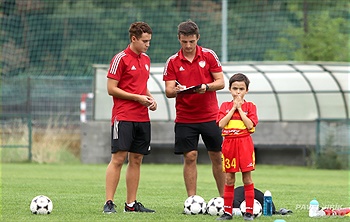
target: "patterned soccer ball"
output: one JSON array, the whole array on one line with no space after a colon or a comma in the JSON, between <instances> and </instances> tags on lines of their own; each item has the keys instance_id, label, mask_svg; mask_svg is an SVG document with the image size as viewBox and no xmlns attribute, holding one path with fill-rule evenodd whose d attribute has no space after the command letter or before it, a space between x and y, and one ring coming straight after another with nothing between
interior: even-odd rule
<instances>
[{"instance_id":1,"label":"patterned soccer ball","mask_svg":"<svg viewBox=\"0 0 350 222\"><path fill-rule=\"evenodd\" d=\"M262 206L258 200L254 199L253 212L254 217L257 218L255 217L260 217L262 213ZM246 211L246 202L245 200L241 203L240 208L240 209L242 213L243 216Z\"/></svg>"},{"instance_id":2,"label":"patterned soccer ball","mask_svg":"<svg viewBox=\"0 0 350 222\"><path fill-rule=\"evenodd\" d=\"M30 205L30 209L33 214L49 214L51 213L53 209L53 204L49 197L42 195L40 195L33 198Z\"/></svg>"},{"instance_id":3,"label":"patterned soccer ball","mask_svg":"<svg viewBox=\"0 0 350 222\"><path fill-rule=\"evenodd\" d=\"M205 201L202 197L197 195L194 195L187 198L184 203L184 214L191 215L204 214L206 210L206 203Z\"/></svg>"},{"instance_id":4,"label":"patterned soccer ball","mask_svg":"<svg viewBox=\"0 0 350 222\"><path fill-rule=\"evenodd\" d=\"M221 197L215 197L211 199L210 199L207 205L206 211L207 213L208 214L212 216L220 216L224 214L224 199Z\"/></svg>"}]
</instances>

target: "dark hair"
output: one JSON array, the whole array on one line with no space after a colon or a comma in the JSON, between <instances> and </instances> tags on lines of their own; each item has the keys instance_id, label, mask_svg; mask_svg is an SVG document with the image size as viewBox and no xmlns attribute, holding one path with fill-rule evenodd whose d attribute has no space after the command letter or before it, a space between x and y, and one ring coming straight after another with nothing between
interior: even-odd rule
<instances>
[{"instance_id":1,"label":"dark hair","mask_svg":"<svg viewBox=\"0 0 350 222\"><path fill-rule=\"evenodd\" d=\"M250 82L250 81L247 76L242 73L237 73L233 75L229 80L229 89L230 89L233 82L239 81L243 81L245 83L247 90L248 90Z\"/></svg>"},{"instance_id":2,"label":"dark hair","mask_svg":"<svg viewBox=\"0 0 350 222\"><path fill-rule=\"evenodd\" d=\"M180 37L180 35L188 36L192 35L196 35L198 39L199 35L199 29L196 23L190 20L187 21L183 22L178 25L178 37Z\"/></svg>"},{"instance_id":3,"label":"dark hair","mask_svg":"<svg viewBox=\"0 0 350 222\"><path fill-rule=\"evenodd\" d=\"M140 39L141 38L143 33L145 33L152 34L152 30L150 26L147 23L143 22L135 22L131 24L129 30L129 37L131 41L132 36L134 36L138 39Z\"/></svg>"}]
</instances>

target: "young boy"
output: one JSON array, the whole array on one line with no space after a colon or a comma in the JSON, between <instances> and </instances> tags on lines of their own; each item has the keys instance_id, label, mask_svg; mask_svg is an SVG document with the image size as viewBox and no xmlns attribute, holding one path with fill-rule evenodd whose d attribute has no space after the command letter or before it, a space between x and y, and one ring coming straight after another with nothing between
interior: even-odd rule
<instances>
[{"instance_id":1,"label":"young boy","mask_svg":"<svg viewBox=\"0 0 350 222\"><path fill-rule=\"evenodd\" d=\"M223 171L225 172L224 205L225 213L216 220L232 220L232 208L234 196L235 173L242 171L242 180L244 184L244 189L246 205L246 213L243 215L245 220L253 220L254 186L251 173L255 168L255 162L254 145L250 134L254 133L258 120L256 107L254 103L244 100L244 96L248 93L248 89L250 81L243 73L237 73L232 76L229 81L229 90L233 98L233 100L229 102L223 102L219 110L216 122L221 129L224 140L222 146L222 151Z\"/></svg>"}]
</instances>

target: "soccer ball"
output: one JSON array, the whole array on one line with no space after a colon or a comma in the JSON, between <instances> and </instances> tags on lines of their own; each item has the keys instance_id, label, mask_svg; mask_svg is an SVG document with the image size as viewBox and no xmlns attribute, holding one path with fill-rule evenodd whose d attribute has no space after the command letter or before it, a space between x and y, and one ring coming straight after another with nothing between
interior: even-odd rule
<instances>
[{"instance_id":1,"label":"soccer ball","mask_svg":"<svg viewBox=\"0 0 350 222\"><path fill-rule=\"evenodd\" d=\"M53 208L53 204L51 200L47 196L41 195L40 195L33 198L30 205L30 209L33 214L49 214L51 213Z\"/></svg>"},{"instance_id":2,"label":"soccer ball","mask_svg":"<svg viewBox=\"0 0 350 222\"><path fill-rule=\"evenodd\" d=\"M258 217L261 216L262 212L262 207L259 201L255 199L254 198L253 213L254 217ZM240 209L242 213L242 216L246 211L246 202L245 200L241 203L240 208Z\"/></svg>"},{"instance_id":3,"label":"soccer ball","mask_svg":"<svg viewBox=\"0 0 350 222\"><path fill-rule=\"evenodd\" d=\"M221 197L215 197L211 199L210 199L207 205L206 211L209 215L214 216L220 216L224 214L224 199Z\"/></svg>"},{"instance_id":4,"label":"soccer ball","mask_svg":"<svg viewBox=\"0 0 350 222\"><path fill-rule=\"evenodd\" d=\"M184 214L190 215L203 214L205 213L206 209L206 203L204 199L200 196L196 195L194 195L187 198L184 203Z\"/></svg>"}]
</instances>

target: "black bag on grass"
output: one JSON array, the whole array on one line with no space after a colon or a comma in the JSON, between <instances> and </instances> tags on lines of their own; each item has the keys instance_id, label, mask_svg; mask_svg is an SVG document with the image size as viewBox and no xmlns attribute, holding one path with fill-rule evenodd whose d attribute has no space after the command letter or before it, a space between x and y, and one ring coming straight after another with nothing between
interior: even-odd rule
<instances>
[{"instance_id":1,"label":"black bag on grass","mask_svg":"<svg viewBox=\"0 0 350 222\"><path fill-rule=\"evenodd\" d=\"M245 200L244 189L244 187L242 186L240 186L234 189L234 196L233 207L236 208L240 208L241 203ZM263 193L259 190L255 188L254 187L254 191L255 199L260 202L260 203L263 208L264 198L264 193ZM272 210L273 214L276 214L276 211L274 203L272 201Z\"/></svg>"}]
</instances>

